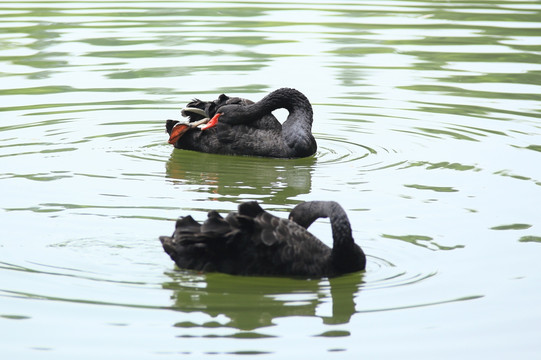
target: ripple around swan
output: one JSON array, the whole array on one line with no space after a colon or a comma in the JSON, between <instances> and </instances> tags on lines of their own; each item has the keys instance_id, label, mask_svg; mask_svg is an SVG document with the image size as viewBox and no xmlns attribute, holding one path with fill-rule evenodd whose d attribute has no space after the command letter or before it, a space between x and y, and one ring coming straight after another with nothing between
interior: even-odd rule
<instances>
[{"instance_id":1,"label":"ripple around swan","mask_svg":"<svg viewBox=\"0 0 541 360\"><path fill-rule=\"evenodd\" d=\"M393 156L399 151L378 146L371 146L356 143L340 138L322 135L317 137L318 143L318 151L316 155L318 160L318 164L327 165L341 164L357 162L363 162L357 166L365 171L383 169L401 165L407 161L402 160L398 160Z\"/></svg>"},{"instance_id":2,"label":"ripple around swan","mask_svg":"<svg viewBox=\"0 0 541 360\"><path fill-rule=\"evenodd\" d=\"M359 144L334 137L322 135L318 137L318 154L317 152L318 163L327 164L341 163L357 161L368 157L377 154L376 150L361 144Z\"/></svg>"},{"instance_id":3,"label":"ripple around swan","mask_svg":"<svg viewBox=\"0 0 541 360\"><path fill-rule=\"evenodd\" d=\"M270 326L275 323L274 319L292 316L313 316L321 318L324 324L344 324L349 322L354 314L364 312L372 312L431 306L459 301L478 299L481 295L438 294L428 297L418 297L415 290L416 286L437 276L437 271L419 270L406 270L380 257L369 256L369 267L367 271L348 274L336 278L312 280L232 276L223 274L198 274L188 271L181 271L166 273L172 280L163 284L164 288L172 291L173 308L183 313L202 312L214 318L212 322L179 322L174 326L185 329L186 334L191 334L190 329L197 328L209 328L236 329L246 331L255 336L273 336ZM372 291L376 289L378 296L383 292L396 293L398 287L408 287L409 290L399 289L401 296L390 296L376 307L365 298L373 296ZM251 333L259 328L260 333ZM320 336L331 336L323 332ZM225 337L233 336L227 332Z\"/></svg>"},{"instance_id":4,"label":"ripple around swan","mask_svg":"<svg viewBox=\"0 0 541 360\"><path fill-rule=\"evenodd\" d=\"M368 290L412 285L431 278L437 275L437 271L428 271L424 270L416 272L401 268L395 265L386 259L375 256L368 256L370 267L369 271L371 275L370 280L363 288Z\"/></svg>"}]
</instances>

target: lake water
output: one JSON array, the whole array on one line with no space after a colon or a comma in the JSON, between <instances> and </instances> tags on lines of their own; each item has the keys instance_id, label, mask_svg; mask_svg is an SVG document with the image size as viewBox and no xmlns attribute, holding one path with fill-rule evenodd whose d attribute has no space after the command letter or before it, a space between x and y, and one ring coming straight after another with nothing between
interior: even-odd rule
<instances>
[{"instance_id":1,"label":"lake water","mask_svg":"<svg viewBox=\"0 0 541 360\"><path fill-rule=\"evenodd\" d=\"M533 358L541 353L541 214L541 1L344 1L338 2L218 1L0 2L0 275L0 352L5 359L176 359L295 358L328 359L426 359ZM202 221L209 210L234 211L240 202L254 199L273 214L285 217L299 201L336 200L348 211L356 240L368 255L367 271L332 279L305 280L244 277L179 271L162 249L157 236L172 234L176 217L189 214ZM211 100L223 93L257 100L279 87L295 87L311 100L315 113L313 131L320 147L314 157L295 160L231 157L173 150L164 131L165 118L180 118L180 109L194 97ZM329 222L317 221L310 230L331 245ZM281 109L276 115L283 120L287 113Z\"/></svg>"}]
</instances>

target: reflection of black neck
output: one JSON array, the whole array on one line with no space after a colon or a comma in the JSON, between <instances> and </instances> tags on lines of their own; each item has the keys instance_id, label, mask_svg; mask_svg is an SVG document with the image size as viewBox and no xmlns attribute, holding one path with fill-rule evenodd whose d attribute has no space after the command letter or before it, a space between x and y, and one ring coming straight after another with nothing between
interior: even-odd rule
<instances>
[{"instance_id":1,"label":"reflection of black neck","mask_svg":"<svg viewBox=\"0 0 541 360\"><path fill-rule=\"evenodd\" d=\"M329 279L333 306L332 307L333 311L331 317L324 317L323 320L325 324L343 324L348 323L353 315L356 311L355 306L355 296L360 290L360 286L363 282L364 273L356 273Z\"/></svg>"}]
</instances>

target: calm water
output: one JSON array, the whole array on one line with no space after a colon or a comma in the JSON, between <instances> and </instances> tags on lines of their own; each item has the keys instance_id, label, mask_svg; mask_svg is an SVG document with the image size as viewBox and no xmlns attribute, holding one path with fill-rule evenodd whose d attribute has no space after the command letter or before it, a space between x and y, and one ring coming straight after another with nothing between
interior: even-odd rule
<instances>
[{"instance_id":1,"label":"calm water","mask_svg":"<svg viewBox=\"0 0 541 360\"><path fill-rule=\"evenodd\" d=\"M97 2L0 2L0 228L0 353L7 359L190 358L235 359L247 354L263 359L313 358L320 359L388 358L425 359L533 358L541 352L541 261L541 95L541 1L454 1L230 2L137 1ZM266 210L283 217L298 201L335 199L348 211L356 239L368 255L367 271L334 279L303 280L235 277L218 274L198 274L176 270L156 238L172 233L176 217L190 213L201 221L211 209L227 212L246 200L258 199ZM270 91L283 86L298 88L312 101L315 113L314 132L320 148L313 158L292 160L228 157L173 150L164 131L164 119L180 117L179 109L193 98L215 99L221 92L258 100ZM328 222L318 221L311 230L330 244Z\"/></svg>"}]
</instances>

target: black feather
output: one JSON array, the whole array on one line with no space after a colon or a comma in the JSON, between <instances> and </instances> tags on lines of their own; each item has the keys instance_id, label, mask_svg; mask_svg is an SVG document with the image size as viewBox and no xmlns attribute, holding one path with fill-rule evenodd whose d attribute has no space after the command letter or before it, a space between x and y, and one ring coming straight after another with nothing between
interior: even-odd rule
<instances>
[{"instance_id":1,"label":"black feather","mask_svg":"<svg viewBox=\"0 0 541 360\"><path fill-rule=\"evenodd\" d=\"M292 158L307 157L313 155L317 149L316 141L311 132L313 119L313 112L311 104L304 94L294 89L288 88L282 88L272 92L256 103L249 100L236 97L229 97L223 94L217 99L212 101L203 101L195 98L187 107L194 107L205 111L207 117L212 118L216 113L221 113L217 127L202 131L198 129L190 129L179 138L174 145L176 148L209 153L232 155L245 155L284 158ZM287 109L289 113L286 121L281 124L271 112L281 108ZM188 116L190 122L203 119L203 115L187 111L182 111L182 116ZM171 123L166 122L166 130L170 135L172 127Z\"/></svg>"},{"instance_id":2,"label":"black feather","mask_svg":"<svg viewBox=\"0 0 541 360\"><path fill-rule=\"evenodd\" d=\"M192 269L202 271L214 271L232 274L247 275L299 276L310 277L334 276L365 269L366 258L361 248L355 244L351 234L351 228L345 211L335 202L314 201L298 204L290 214L290 220L278 218L266 212L255 202L247 202L239 205L238 213L230 212L225 219L215 211L210 211L205 222L202 226L189 215L178 219L173 235L160 237L164 250L180 268ZM333 249L330 248L305 229L315 220L320 217L330 217L333 234Z\"/></svg>"}]
</instances>

